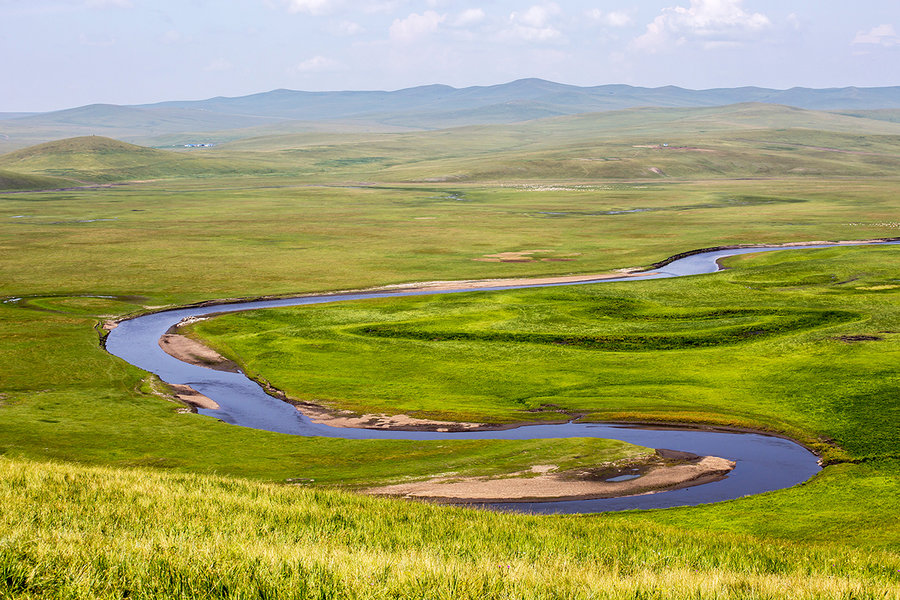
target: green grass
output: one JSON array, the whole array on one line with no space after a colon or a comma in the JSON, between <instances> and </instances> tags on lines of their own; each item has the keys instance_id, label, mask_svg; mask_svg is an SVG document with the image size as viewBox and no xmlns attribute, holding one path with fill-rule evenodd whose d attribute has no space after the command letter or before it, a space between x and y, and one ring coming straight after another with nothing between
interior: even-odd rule
<instances>
[{"instance_id":1,"label":"green grass","mask_svg":"<svg viewBox=\"0 0 900 600\"><path fill-rule=\"evenodd\" d=\"M0 191L13 191L43 189L51 189L67 187L74 185L73 181L59 178L34 175L23 174L5 170L0 170Z\"/></svg>"},{"instance_id":2,"label":"green grass","mask_svg":"<svg viewBox=\"0 0 900 600\"><path fill-rule=\"evenodd\" d=\"M763 104L739 104L724 107L679 109L645 108L557 117L503 125L475 125L435 131L339 133L311 132L301 123L301 133L290 134L291 124L199 135L225 142L213 148L178 153L139 147L95 135L59 140L0 155L0 167L15 172L99 182L157 178L218 177L275 174L317 183L347 181L459 182L609 180L727 179L737 177L895 177L900 161L897 150L900 125L889 121ZM172 135L148 143L172 144Z\"/></svg>"},{"instance_id":3,"label":"green grass","mask_svg":"<svg viewBox=\"0 0 900 600\"><path fill-rule=\"evenodd\" d=\"M549 459L571 467L646 454L647 449L605 440L568 440L558 444L542 440L514 441L455 440L439 443L389 440L365 443L336 439L309 439L228 426L214 419L175 411L181 405L153 394L150 377L112 357L99 347L97 334L90 325L96 320L82 314L65 315L26 308L5 309L0 325L6 349L16 346L15 354L4 352L3 393L0 402L0 455L121 466L144 466L176 471L215 473L273 482L298 478L315 480L315 485L363 486L426 478L452 471L462 475L486 475L519 471Z\"/></svg>"},{"instance_id":4,"label":"green grass","mask_svg":"<svg viewBox=\"0 0 900 600\"><path fill-rule=\"evenodd\" d=\"M703 528L698 531L651 522L643 515L580 518L522 516L377 499L331 491L309 490L207 476L167 474L145 469L90 468L0 459L0 595L18 598L331 598L722 598L889 598L900 592L900 561L894 553L852 550L836 545L761 539Z\"/></svg>"},{"instance_id":5,"label":"green grass","mask_svg":"<svg viewBox=\"0 0 900 600\"><path fill-rule=\"evenodd\" d=\"M673 184L585 184L536 189L531 187L382 185L370 187L304 186L292 178L243 178L156 182L95 190L7 195L0 204L0 295L146 295L148 306L213 298L320 291L421 280L530 276L565 273L595 273L617 268L647 265L684 250L730 243L802 241L820 239L858 239L899 235L894 180L832 180L696 182ZM543 249L573 258L567 262L491 263L476 261L491 253ZM760 196L793 201L748 204L726 200ZM641 212L601 214L634 209L653 209Z\"/></svg>"},{"instance_id":6,"label":"green grass","mask_svg":"<svg viewBox=\"0 0 900 600\"><path fill-rule=\"evenodd\" d=\"M884 598L898 595L897 335L897 258L897 248L846 249L732 258L732 270L711 277L550 290L387 301L240 316L262 332L243 341L263 375L295 394L370 411L507 421L561 418L548 403L595 418L642 418L747 425L790 434L823 450L833 463L806 486L704 507L572 518L505 515L368 498L337 491L441 473L498 474L553 460L580 461L586 455L625 456L640 450L593 441L409 442L306 439L228 426L154 394L153 378L102 351L96 326L100 320L206 299L304 293L415 281L598 272L653 263L683 250L726 244L897 236L897 141L893 123L737 106L728 112L635 111L496 128L471 128L423 134L282 135L164 157L172 163L145 163L126 151L123 164L99 165L103 153L79 148L27 158L32 179L73 168L90 180L148 178L145 165L165 166L165 180L68 191L0 195L0 597L286 597L295 596L418 597L761 597ZM488 254L541 250L528 262L481 262ZM269 367L278 352L306 360L293 375ZM878 335L879 341L840 342L839 335ZM288 479L315 479L301 489L278 485ZM671 149L646 148L664 138ZM373 324L390 338L364 331ZM365 359L382 361L374 374ZM363 372L373 389L357 385Z\"/></svg>"},{"instance_id":7,"label":"green grass","mask_svg":"<svg viewBox=\"0 0 900 600\"><path fill-rule=\"evenodd\" d=\"M527 420L533 410L552 405L543 418L559 418L561 413L588 414L597 419L696 421L764 428L796 436L827 451L826 439L832 439L853 457L896 456L900 441L895 428L876 424L899 422L894 394L900 329L898 310L900 259L897 247L786 251L730 260L731 270L717 275L655 281L395 299L230 314L194 324L189 330L293 398L361 412L374 410L450 419L501 422ZM873 335L878 341L844 342L840 336Z\"/></svg>"}]
</instances>

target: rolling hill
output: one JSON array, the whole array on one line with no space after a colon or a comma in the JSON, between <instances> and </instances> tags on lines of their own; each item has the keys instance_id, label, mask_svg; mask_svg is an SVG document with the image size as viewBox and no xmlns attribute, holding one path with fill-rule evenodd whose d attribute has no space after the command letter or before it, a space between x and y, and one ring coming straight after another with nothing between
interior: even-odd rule
<instances>
[{"instance_id":1,"label":"rolling hill","mask_svg":"<svg viewBox=\"0 0 900 600\"><path fill-rule=\"evenodd\" d=\"M390 92L376 91L309 92L282 89L236 98L221 97L198 101L170 102L147 105L141 108L199 109L216 113L276 117L294 120L328 120L366 117L382 121L394 121L408 115L431 115L465 114L476 119L481 115L497 112L497 107L508 106L511 110L494 118L508 122L528 119L535 110L560 114L574 114L648 106L665 107L717 106L748 102L764 102L819 110L848 109L900 108L900 87L822 89L796 88L781 90L751 87L692 90L671 86L648 88L619 85L580 87L536 79L524 79L500 85L458 88L442 85L423 86Z\"/></svg>"},{"instance_id":2,"label":"rolling hill","mask_svg":"<svg viewBox=\"0 0 900 600\"><path fill-rule=\"evenodd\" d=\"M720 107L668 108L639 108L545 118L518 123L477 125L430 131L343 133L311 132L289 133L282 127L263 127L243 132L261 134L197 151L174 152L134 145L100 136L77 137L33 146L0 156L0 169L24 175L65 179L69 185L161 178L277 174L298 177L310 183L341 178L348 181L417 182L512 181L542 179L604 180L686 178L692 179L789 176L893 176L900 171L900 123L887 121L879 110L873 120L865 110L851 115L760 103L744 103ZM32 184L20 178L8 189L27 189Z\"/></svg>"},{"instance_id":3,"label":"rolling hill","mask_svg":"<svg viewBox=\"0 0 900 600\"><path fill-rule=\"evenodd\" d=\"M692 90L671 86L647 88L618 85L580 87L536 79L525 79L499 85L456 88L444 85L429 85L393 91L343 91L313 92L282 89L239 97L221 97L192 101L172 101L136 106L97 104L48 113L0 119L0 151L6 151L49 140L95 134L149 145L180 144L208 137L221 141L261 135L259 128L292 132L339 128L343 131L378 131L429 130L480 124L514 123L541 118L645 107L679 108L713 107L742 103L779 104L814 110L868 111L900 108L900 87L815 89L799 88L780 90L752 87Z\"/></svg>"},{"instance_id":4,"label":"rolling hill","mask_svg":"<svg viewBox=\"0 0 900 600\"><path fill-rule=\"evenodd\" d=\"M543 178L616 179L738 177L784 175L890 175L900 170L900 124L837 114L768 104L752 103L710 108L642 108L549 118L522 123L472 126L435 131L394 134L339 135L283 134L263 136L222 144L214 152L265 152L273 162L287 161L310 176L332 177L341 173L383 181L475 181Z\"/></svg>"},{"instance_id":5,"label":"rolling hill","mask_svg":"<svg viewBox=\"0 0 900 600\"><path fill-rule=\"evenodd\" d=\"M142 179L213 175L236 175L248 172L259 173L272 172L270 167L249 165L237 160L203 156L194 156L143 147L100 136L85 136L60 140L29 147L0 156L0 168L9 173L10 181L17 181L19 186L31 181L39 188L45 187L48 182L42 178L51 177L56 181L63 180L70 184L98 183Z\"/></svg>"},{"instance_id":6,"label":"rolling hill","mask_svg":"<svg viewBox=\"0 0 900 600\"><path fill-rule=\"evenodd\" d=\"M0 191L21 191L41 189L57 189L77 184L77 183L67 179L19 173L0 169Z\"/></svg>"}]
</instances>

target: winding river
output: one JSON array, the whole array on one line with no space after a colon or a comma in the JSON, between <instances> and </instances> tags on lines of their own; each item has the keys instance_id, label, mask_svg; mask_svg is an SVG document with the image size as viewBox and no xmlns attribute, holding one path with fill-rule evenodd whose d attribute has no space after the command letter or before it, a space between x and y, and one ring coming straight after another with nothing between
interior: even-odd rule
<instances>
[{"instance_id":1,"label":"winding river","mask_svg":"<svg viewBox=\"0 0 900 600\"><path fill-rule=\"evenodd\" d=\"M338 428L313 423L289 404L266 394L261 387L241 374L213 370L185 363L165 353L157 341L171 327L186 318L229 312L400 296L454 293L474 291L469 288L444 290L371 291L245 302L179 309L149 314L121 322L108 336L105 346L109 352L144 370L154 373L167 383L188 385L219 404L219 410L199 409L201 413L235 425L295 435L367 439L437 440L456 439L526 439L580 437L610 438L653 448L663 448L722 457L735 461L737 466L726 478L716 482L669 491L620 498L562 501L495 503L489 505L498 509L545 513L583 513L615 510L660 508L717 502L792 486L807 480L819 471L817 457L799 444L782 438L758 434L678 428L626 426L617 424L572 422L564 424L524 426L507 430L459 432L452 433ZM713 273L719 270L718 260L729 256L766 251L822 248L851 245L850 243L770 247L752 247L706 251L679 258L648 273L628 277L550 284L484 287L478 290L500 290L666 278ZM878 244L900 244L900 241L886 241Z\"/></svg>"}]
</instances>

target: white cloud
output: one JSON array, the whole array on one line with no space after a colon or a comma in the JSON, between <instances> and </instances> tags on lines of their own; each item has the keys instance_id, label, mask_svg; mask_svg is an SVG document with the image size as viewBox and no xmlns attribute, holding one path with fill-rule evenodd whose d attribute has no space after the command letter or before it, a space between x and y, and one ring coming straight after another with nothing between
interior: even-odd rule
<instances>
[{"instance_id":1,"label":"white cloud","mask_svg":"<svg viewBox=\"0 0 900 600\"><path fill-rule=\"evenodd\" d=\"M630 14L624 11L619 11L605 12L599 9L596 8L586 11L586 17L610 27L624 27L631 24L633 20Z\"/></svg>"},{"instance_id":2,"label":"white cloud","mask_svg":"<svg viewBox=\"0 0 900 600\"><path fill-rule=\"evenodd\" d=\"M559 6L553 3L541 5L535 5L522 12L514 12L509 15L510 27L505 33L505 37L513 37L528 41L549 41L562 37L562 32L551 24L552 18L561 13Z\"/></svg>"},{"instance_id":3,"label":"white cloud","mask_svg":"<svg viewBox=\"0 0 900 600\"><path fill-rule=\"evenodd\" d=\"M446 15L442 15L430 10L421 14L413 13L404 19L395 19L390 28L390 37L394 40L404 42L410 42L434 32L438 29L439 25L446 20Z\"/></svg>"},{"instance_id":4,"label":"white cloud","mask_svg":"<svg viewBox=\"0 0 900 600\"><path fill-rule=\"evenodd\" d=\"M560 7L554 3L544 5L535 5L530 7L523 13L512 13L510 19L530 27L540 28L546 26L551 17L560 13Z\"/></svg>"},{"instance_id":5,"label":"white cloud","mask_svg":"<svg viewBox=\"0 0 900 600\"><path fill-rule=\"evenodd\" d=\"M404 2L404 0L388 0L380 2L375 2L368 0L362 3L363 5L360 9L365 13L371 14L382 13L390 13L396 11Z\"/></svg>"},{"instance_id":6,"label":"white cloud","mask_svg":"<svg viewBox=\"0 0 900 600\"><path fill-rule=\"evenodd\" d=\"M612 27L624 27L632 23L632 17L627 13L623 11L614 11L606 14L605 20L606 24Z\"/></svg>"},{"instance_id":7,"label":"white cloud","mask_svg":"<svg viewBox=\"0 0 900 600\"><path fill-rule=\"evenodd\" d=\"M292 13L306 13L312 15L322 15L331 11L336 4L336 0L288 0L288 11Z\"/></svg>"},{"instance_id":8,"label":"white cloud","mask_svg":"<svg viewBox=\"0 0 900 600\"><path fill-rule=\"evenodd\" d=\"M480 8L476 8L472 9L468 9L462 12L454 21L454 25L459 26L465 26L474 24L482 21L485 17L485 12Z\"/></svg>"},{"instance_id":9,"label":"white cloud","mask_svg":"<svg viewBox=\"0 0 900 600\"><path fill-rule=\"evenodd\" d=\"M335 31L341 35L351 36L360 34L364 32L365 28L358 23L351 21L342 21L335 26Z\"/></svg>"},{"instance_id":10,"label":"white cloud","mask_svg":"<svg viewBox=\"0 0 900 600\"><path fill-rule=\"evenodd\" d=\"M133 5L131 0L85 0L85 6L89 8L131 8Z\"/></svg>"},{"instance_id":11,"label":"white cloud","mask_svg":"<svg viewBox=\"0 0 900 600\"><path fill-rule=\"evenodd\" d=\"M339 61L318 55L300 62L291 69L294 73L317 73L337 70L340 66Z\"/></svg>"},{"instance_id":12,"label":"white cloud","mask_svg":"<svg viewBox=\"0 0 900 600\"><path fill-rule=\"evenodd\" d=\"M892 24L883 24L872 28L869 32L858 32L853 40L853 44L863 44L878 45L886 47L900 46L900 38Z\"/></svg>"},{"instance_id":13,"label":"white cloud","mask_svg":"<svg viewBox=\"0 0 900 600\"><path fill-rule=\"evenodd\" d=\"M678 6L663 9L662 13L647 25L645 33L634 40L633 44L636 48L653 52L671 43L682 44L688 41L701 41L706 48L737 44L755 36L771 27L771 22L767 16L761 13L749 13L742 8L743 0L692 0L689 8Z\"/></svg>"}]
</instances>

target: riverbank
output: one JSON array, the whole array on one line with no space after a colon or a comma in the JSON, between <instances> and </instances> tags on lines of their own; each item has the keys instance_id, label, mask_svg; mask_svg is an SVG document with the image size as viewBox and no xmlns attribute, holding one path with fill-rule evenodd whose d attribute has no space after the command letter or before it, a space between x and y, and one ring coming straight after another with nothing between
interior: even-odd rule
<instances>
[{"instance_id":1,"label":"riverbank","mask_svg":"<svg viewBox=\"0 0 900 600\"><path fill-rule=\"evenodd\" d=\"M702 254L732 250L751 250L757 248L762 251L794 248L801 249L818 246L857 246L900 242L900 237L881 237L860 240L810 241L758 244L737 244L714 246L689 250L675 254L647 266L622 268L616 270L597 273L526 277L420 281L361 288L338 289L330 291L299 294L267 295L240 297L226 297L174 306L156 307L152 310L126 316L108 321L110 327L114 327L117 323L149 314L194 308L221 307L237 304L308 298L324 298L354 294L386 292L400 294L419 291L445 292L452 290L488 290L498 288L540 286L564 284L575 284L616 279L640 279L659 275L655 270L682 259Z\"/></svg>"},{"instance_id":2,"label":"riverbank","mask_svg":"<svg viewBox=\"0 0 900 600\"><path fill-rule=\"evenodd\" d=\"M477 503L581 500L622 497L684 488L718 481L727 476L737 464L733 461L713 456L700 456L683 452L659 451L655 455L636 461L628 461L558 473L556 465L535 465L527 472L514 473L503 477L470 477L462 478L446 475L423 481L368 488L364 492L374 495L429 500L447 503Z\"/></svg>"}]
</instances>

